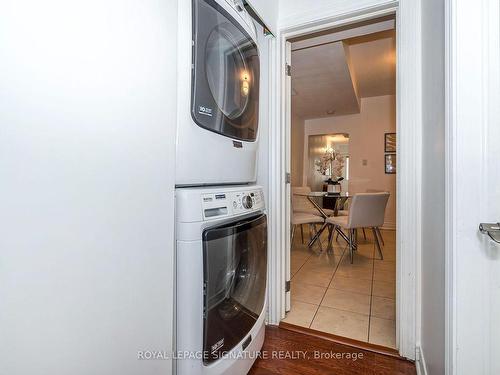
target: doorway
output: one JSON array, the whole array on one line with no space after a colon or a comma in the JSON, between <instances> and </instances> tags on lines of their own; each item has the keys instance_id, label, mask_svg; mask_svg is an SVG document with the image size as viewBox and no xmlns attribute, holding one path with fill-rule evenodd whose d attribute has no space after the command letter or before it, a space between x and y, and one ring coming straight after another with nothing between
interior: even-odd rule
<instances>
[{"instance_id":1,"label":"doorway","mask_svg":"<svg viewBox=\"0 0 500 375\"><path fill-rule=\"evenodd\" d=\"M338 339L348 339L393 350L397 349L396 299L397 221L396 206L397 186L396 63L396 16L392 14L347 25L287 39L287 56L291 66L287 86L289 90L290 141L289 154L291 176L290 209L291 238L288 249L286 314L281 324L329 334ZM383 221L358 223L350 246L350 237L349 216L371 216L376 206ZM359 203L364 199L377 199L387 195L385 205L364 206Z\"/></svg>"},{"instance_id":2,"label":"doorway","mask_svg":"<svg viewBox=\"0 0 500 375\"><path fill-rule=\"evenodd\" d=\"M422 226L421 220L422 192L422 74L420 61L422 53L420 11L418 3L409 1L404 3L390 2L375 6L354 5L348 9L330 8L316 17L300 17L287 20L280 28L278 38L269 42L270 62L268 72L271 82L267 90L270 101L268 143L267 151L269 155L268 177L269 245L268 324L277 325L285 318L287 301L286 285L289 278L288 251L290 247L290 208L291 198L287 175L290 171L289 155L291 112L290 108L291 92L287 75L287 46L290 39L363 21L395 14L397 39L396 78L397 93L396 106L397 149L403 149L404 153L398 152L398 170L396 176L397 191L396 280L396 345L401 356L415 361L420 350L419 311L421 305L419 287Z\"/></svg>"}]
</instances>

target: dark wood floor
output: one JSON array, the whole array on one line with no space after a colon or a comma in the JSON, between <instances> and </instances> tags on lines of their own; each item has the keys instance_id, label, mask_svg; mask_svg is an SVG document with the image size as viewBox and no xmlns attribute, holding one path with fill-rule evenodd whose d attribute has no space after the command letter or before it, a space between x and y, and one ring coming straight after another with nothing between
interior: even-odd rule
<instances>
[{"instance_id":1,"label":"dark wood floor","mask_svg":"<svg viewBox=\"0 0 500 375\"><path fill-rule=\"evenodd\" d=\"M269 375L273 374L288 375L328 374L343 375L359 374L376 375L416 375L416 369L414 363L393 357L362 350L339 344L323 339L268 325L266 329L266 337L262 351L263 358L257 360L249 373L255 375ZM277 358L286 355L295 357L291 358ZM330 357L343 355L343 358L337 359Z\"/></svg>"}]
</instances>

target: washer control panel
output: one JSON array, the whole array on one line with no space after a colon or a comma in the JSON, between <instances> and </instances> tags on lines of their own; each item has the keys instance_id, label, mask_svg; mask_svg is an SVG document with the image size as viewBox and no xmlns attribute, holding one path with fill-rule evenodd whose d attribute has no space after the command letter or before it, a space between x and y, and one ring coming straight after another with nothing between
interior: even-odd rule
<instances>
[{"instance_id":1,"label":"washer control panel","mask_svg":"<svg viewBox=\"0 0 500 375\"><path fill-rule=\"evenodd\" d=\"M264 202L263 193L260 189L256 191L246 191L234 193L232 205L233 205L233 213L239 213L252 210L260 209L264 208Z\"/></svg>"},{"instance_id":2,"label":"washer control panel","mask_svg":"<svg viewBox=\"0 0 500 375\"><path fill-rule=\"evenodd\" d=\"M204 194L202 194L202 202L203 216L205 219L216 218L260 210L265 207L263 191L260 189L250 189L246 190Z\"/></svg>"}]
</instances>

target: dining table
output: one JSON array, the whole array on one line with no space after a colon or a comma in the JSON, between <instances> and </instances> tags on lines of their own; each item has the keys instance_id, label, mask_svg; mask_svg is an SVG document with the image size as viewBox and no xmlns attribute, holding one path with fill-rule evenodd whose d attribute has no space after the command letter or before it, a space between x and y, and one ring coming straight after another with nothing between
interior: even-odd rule
<instances>
[{"instance_id":1,"label":"dining table","mask_svg":"<svg viewBox=\"0 0 500 375\"><path fill-rule=\"evenodd\" d=\"M324 219L326 220L330 215L327 214L321 206L322 199L326 197L335 199L334 207L333 216L338 216L339 209L343 208L346 203L351 196L348 192L332 193L321 191L313 191L309 192L298 192L294 194L298 196L305 196L308 200ZM328 223L325 221L325 222L317 233L313 236L308 244L309 247L312 247L319 238L324 231L328 227ZM335 229L343 239L349 242L347 235L339 228L337 226ZM333 229L332 227L330 231Z\"/></svg>"}]
</instances>

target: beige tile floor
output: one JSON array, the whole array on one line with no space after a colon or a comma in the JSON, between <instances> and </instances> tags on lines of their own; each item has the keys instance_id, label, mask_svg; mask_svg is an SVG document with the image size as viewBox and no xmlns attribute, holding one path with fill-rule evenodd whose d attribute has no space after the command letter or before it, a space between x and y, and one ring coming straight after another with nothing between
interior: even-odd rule
<instances>
[{"instance_id":1,"label":"beige tile floor","mask_svg":"<svg viewBox=\"0 0 500 375\"><path fill-rule=\"evenodd\" d=\"M291 311L286 314L285 322L337 335L388 347L395 348L395 293L396 261L395 231L381 231L386 244L383 248L384 260L379 260L371 232L367 234L366 242L360 232L358 248L351 265L346 244L342 239L333 242L333 253L326 251L326 231L322 238L323 252L319 252L319 248L315 246L313 252L301 243L300 231L296 230L298 234L295 238L291 255Z\"/></svg>"}]
</instances>

